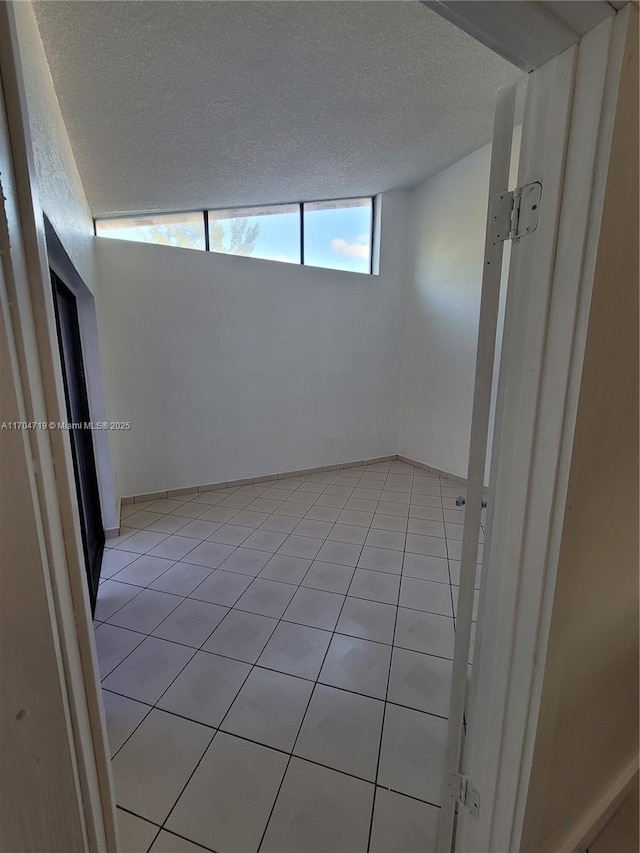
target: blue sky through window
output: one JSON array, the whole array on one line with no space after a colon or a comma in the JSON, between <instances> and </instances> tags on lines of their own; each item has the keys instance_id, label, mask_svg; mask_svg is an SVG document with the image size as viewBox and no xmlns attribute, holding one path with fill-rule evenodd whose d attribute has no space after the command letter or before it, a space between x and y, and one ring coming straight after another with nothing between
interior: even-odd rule
<instances>
[{"instance_id":1,"label":"blue sky through window","mask_svg":"<svg viewBox=\"0 0 640 853\"><path fill-rule=\"evenodd\" d=\"M371 259L372 199L364 199L304 203L304 265L369 274ZM209 212L210 251L296 264L300 264L300 204L291 204L257 208L239 209ZM188 213L96 221L96 229L99 236L204 249L203 213Z\"/></svg>"}]
</instances>

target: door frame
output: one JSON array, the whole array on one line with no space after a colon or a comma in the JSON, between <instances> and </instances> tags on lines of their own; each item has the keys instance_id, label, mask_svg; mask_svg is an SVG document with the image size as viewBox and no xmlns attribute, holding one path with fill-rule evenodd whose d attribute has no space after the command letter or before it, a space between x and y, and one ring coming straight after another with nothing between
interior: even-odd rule
<instances>
[{"instance_id":1,"label":"door frame","mask_svg":"<svg viewBox=\"0 0 640 853\"><path fill-rule=\"evenodd\" d=\"M73 292L55 271L51 269L51 281L61 364L69 422L73 423L75 419L71 411L70 362L75 361L79 372L77 392L81 394L84 410L79 422L87 425L72 428L69 433L73 459L76 488L86 570L92 614L95 610L102 558L105 544L105 538L94 441L95 430L87 426L93 419L89 396L84 353L82 344L78 300ZM71 326L68 330L72 352L65 352L64 337L63 303L67 304L71 319ZM84 447L90 458L85 460L86 472L84 478L81 472L83 465L81 446L76 439L79 431L88 433L89 441ZM97 542L95 552L92 557L91 541L94 534ZM99 523L99 530L91 529L91 517ZM92 505L87 514L86 502Z\"/></svg>"},{"instance_id":2,"label":"door frame","mask_svg":"<svg viewBox=\"0 0 640 853\"><path fill-rule=\"evenodd\" d=\"M626 7L534 73L523 128L518 185L539 179L544 187L538 231L512 246L507 304L493 446L483 576L469 700L463 771L480 794L480 809L477 818L460 809L454 849L458 851L518 851L522 830L544 672L593 282L622 60L631 7Z\"/></svg>"}]
</instances>

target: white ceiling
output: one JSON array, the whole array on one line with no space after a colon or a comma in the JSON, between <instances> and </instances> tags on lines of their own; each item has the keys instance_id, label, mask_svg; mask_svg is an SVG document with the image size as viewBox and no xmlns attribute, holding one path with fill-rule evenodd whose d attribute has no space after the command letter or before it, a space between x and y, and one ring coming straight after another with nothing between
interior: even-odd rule
<instances>
[{"instance_id":1,"label":"white ceiling","mask_svg":"<svg viewBox=\"0 0 640 853\"><path fill-rule=\"evenodd\" d=\"M34 4L55 87L93 215L194 209L366 195L400 186L411 186L490 140L495 89L523 76L517 69L418 2L253 1L146 2L86 2L49 0Z\"/></svg>"}]
</instances>

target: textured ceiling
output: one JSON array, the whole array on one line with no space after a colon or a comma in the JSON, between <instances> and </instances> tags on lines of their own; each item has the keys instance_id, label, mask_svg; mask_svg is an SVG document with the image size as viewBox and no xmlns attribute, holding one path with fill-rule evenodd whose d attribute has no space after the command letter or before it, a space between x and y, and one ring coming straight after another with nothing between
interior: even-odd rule
<instances>
[{"instance_id":1,"label":"textured ceiling","mask_svg":"<svg viewBox=\"0 0 640 853\"><path fill-rule=\"evenodd\" d=\"M222 1L186 2L47 1L34 4L55 87L93 215L218 207L366 195L400 186L411 186L490 140L493 106L497 87L518 80L522 73L418 2L321 2Z\"/></svg>"}]
</instances>

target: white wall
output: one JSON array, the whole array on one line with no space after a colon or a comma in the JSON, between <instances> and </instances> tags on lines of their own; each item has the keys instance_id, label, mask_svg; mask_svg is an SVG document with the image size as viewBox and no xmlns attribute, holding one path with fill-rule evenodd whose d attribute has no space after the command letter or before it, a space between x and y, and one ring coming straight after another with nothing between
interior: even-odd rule
<instances>
[{"instance_id":1,"label":"white wall","mask_svg":"<svg viewBox=\"0 0 640 853\"><path fill-rule=\"evenodd\" d=\"M402 354L400 453L456 475L466 476L467 471L488 192L491 146L487 145L422 183L411 192L409 217L411 223ZM521 128L516 128L510 172L515 179ZM499 327L501 331L505 292L503 287Z\"/></svg>"},{"instance_id":2,"label":"white wall","mask_svg":"<svg viewBox=\"0 0 640 853\"><path fill-rule=\"evenodd\" d=\"M132 421L131 431L113 435L120 494L130 495L393 454L397 452L399 421L399 374L407 193L399 190L382 197L381 267L376 277L96 237L99 284L97 300L110 419Z\"/></svg>"},{"instance_id":3,"label":"white wall","mask_svg":"<svg viewBox=\"0 0 640 853\"><path fill-rule=\"evenodd\" d=\"M64 247L87 286L93 292L95 288L95 272L93 242L93 223L60 110L33 10L29 2L13 3L19 42L19 50L24 84L36 179L33 189L43 213L48 217Z\"/></svg>"},{"instance_id":4,"label":"white wall","mask_svg":"<svg viewBox=\"0 0 640 853\"><path fill-rule=\"evenodd\" d=\"M75 294L77 299L91 414L93 421L106 421L100 353L96 322L94 297L96 284L95 253L93 223L59 106L31 3L21 2L12 4L18 42L18 71L23 86L28 134L27 147L31 156L29 164L29 182L33 201L36 229L45 237L44 216L48 219L55 232L55 245L48 239L49 263ZM118 527L118 507L112 469L109 434L95 431L93 436L104 529L109 530Z\"/></svg>"}]
</instances>

